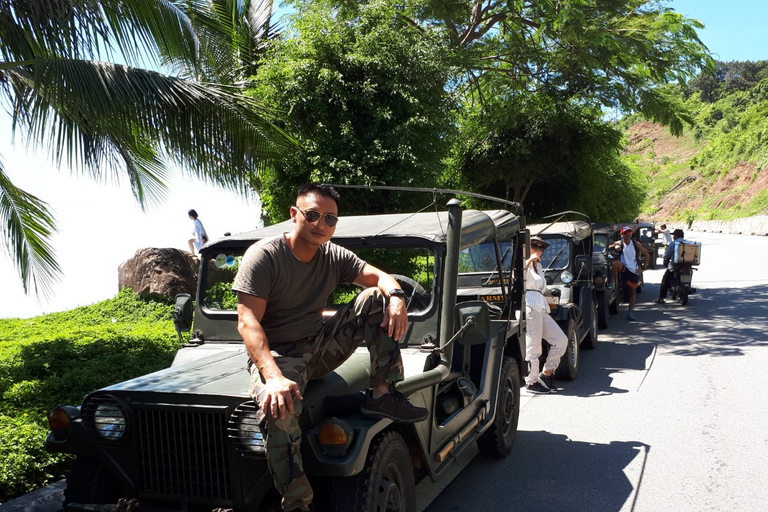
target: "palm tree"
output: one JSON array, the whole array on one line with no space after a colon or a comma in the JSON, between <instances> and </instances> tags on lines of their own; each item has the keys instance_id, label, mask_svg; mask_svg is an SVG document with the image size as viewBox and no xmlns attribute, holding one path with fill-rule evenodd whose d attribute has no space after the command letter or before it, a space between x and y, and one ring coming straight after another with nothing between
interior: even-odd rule
<instances>
[{"instance_id":1,"label":"palm tree","mask_svg":"<svg viewBox=\"0 0 768 512\"><path fill-rule=\"evenodd\" d=\"M265 107L240 93L238 87L201 81L208 77L225 77L209 60L218 58L214 38L202 41L191 19L205 14L214 21L213 6L246 3L191 0L0 0L0 100L12 119L14 136L33 149L45 150L56 165L66 164L72 169L98 179L110 177L129 181L134 196L142 207L163 198L170 165L177 164L187 172L224 187L246 191L258 171L296 142L263 118ZM61 272L49 241L56 224L45 202L12 185L0 160L0 231L5 249L15 263L26 292L48 294ZM148 68L168 65L175 70L175 77ZM264 38L269 33L256 30L252 35ZM260 2L261 13L272 2ZM256 49L261 43L257 40L250 45Z\"/></svg>"},{"instance_id":2,"label":"palm tree","mask_svg":"<svg viewBox=\"0 0 768 512\"><path fill-rule=\"evenodd\" d=\"M273 0L187 0L185 9L195 32L199 35L199 53L203 58L205 65L203 72L205 79L209 81L244 86L251 77L255 75L270 41L280 36L283 28L278 24L273 24Z\"/></svg>"}]
</instances>

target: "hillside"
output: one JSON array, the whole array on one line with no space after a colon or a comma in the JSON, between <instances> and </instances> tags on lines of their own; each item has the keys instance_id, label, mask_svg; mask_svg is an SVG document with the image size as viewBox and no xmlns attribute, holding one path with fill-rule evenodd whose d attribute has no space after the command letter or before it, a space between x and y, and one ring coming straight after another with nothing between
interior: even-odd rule
<instances>
[{"instance_id":1,"label":"hillside","mask_svg":"<svg viewBox=\"0 0 768 512\"><path fill-rule=\"evenodd\" d=\"M628 142L624 154L631 156L645 171L649 181L649 194L640 216L645 219L656 221L675 219L681 220L727 218L765 214L758 208L745 210L745 206L759 201L760 194L768 189L768 172L761 171L756 163L739 162L734 165L724 166L715 175L710 175L696 158L708 145L707 141L697 142L689 129L681 138L671 135L669 130L656 123L638 122L625 131Z\"/></svg>"},{"instance_id":2,"label":"hillside","mask_svg":"<svg viewBox=\"0 0 768 512\"><path fill-rule=\"evenodd\" d=\"M767 214L768 210L768 175L764 168L768 160L768 151L765 142L768 138L768 61L748 62L717 62L714 74L701 74L684 87L666 92L675 97L691 122L681 137L675 137L659 125L635 119L621 121L627 141L625 156L639 168L648 181L648 195L640 216L655 220L723 220Z\"/></svg>"}]
</instances>

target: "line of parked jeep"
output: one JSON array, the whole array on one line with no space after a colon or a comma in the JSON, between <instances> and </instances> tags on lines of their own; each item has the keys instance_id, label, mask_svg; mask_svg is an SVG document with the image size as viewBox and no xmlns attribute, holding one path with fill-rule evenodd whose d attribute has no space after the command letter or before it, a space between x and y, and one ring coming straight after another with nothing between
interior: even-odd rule
<instances>
[{"instance_id":1,"label":"line of parked jeep","mask_svg":"<svg viewBox=\"0 0 768 512\"><path fill-rule=\"evenodd\" d=\"M415 483L424 478L438 479L460 460L460 454L475 442L484 453L501 458L511 451L517 433L521 381L528 370L525 360L524 260L529 254L530 235L537 234L550 243L542 258L552 296L551 313L569 337L568 349L556 374L561 380L578 376L580 349L598 347L598 331L618 308L620 289L606 287L609 268L606 246L618 237L618 225L592 225L587 217L570 211L528 226L519 205L504 200L497 210L465 210L457 199L450 199L444 211L340 217L333 241L358 253L363 259L394 274L408 295L409 331L401 343L406 378L396 386L412 403L429 409L429 418L412 426L365 418L360 413L360 398L369 385L369 356L364 346L337 370L307 385L301 418L303 465L315 484L317 510L352 511L415 511ZM89 393L80 407L60 406L51 412L47 450L77 455L65 492L65 509L71 510L120 510L165 511L280 511L264 455L264 435L250 396L245 350L237 331L236 297L230 288L245 250L253 243L293 229L290 221L210 242L202 250L197 296L178 296L174 318L179 334L193 330L192 338L184 342L170 368ZM326 308L329 313L353 295L354 289L340 288Z\"/></svg>"}]
</instances>

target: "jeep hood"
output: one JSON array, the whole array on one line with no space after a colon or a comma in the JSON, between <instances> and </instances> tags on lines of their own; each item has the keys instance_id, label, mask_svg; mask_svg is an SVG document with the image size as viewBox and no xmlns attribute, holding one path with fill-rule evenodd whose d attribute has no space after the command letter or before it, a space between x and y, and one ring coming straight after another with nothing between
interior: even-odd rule
<instances>
[{"instance_id":1,"label":"jeep hood","mask_svg":"<svg viewBox=\"0 0 768 512\"><path fill-rule=\"evenodd\" d=\"M131 393L135 392L148 393L227 396L248 399L250 377L246 369L247 361L244 350L229 350L219 352L182 364L107 387L100 390L106 392ZM354 353L347 361L334 371L319 379L311 381L304 394L304 406L320 403L327 396L337 396L365 390L369 387L370 377L370 357L366 351Z\"/></svg>"}]
</instances>

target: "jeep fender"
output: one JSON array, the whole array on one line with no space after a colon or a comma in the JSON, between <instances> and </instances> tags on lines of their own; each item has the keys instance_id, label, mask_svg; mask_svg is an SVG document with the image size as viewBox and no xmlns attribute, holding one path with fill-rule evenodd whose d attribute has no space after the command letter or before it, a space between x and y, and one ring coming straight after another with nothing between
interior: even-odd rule
<instances>
[{"instance_id":1,"label":"jeep fender","mask_svg":"<svg viewBox=\"0 0 768 512\"><path fill-rule=\"evenodd\" d=\"M322 423L307 431L305 435L305 441L302 446L305 471L309 474L336 477L345 477L357 475L363 470L369 450L374 438L392 424L390 419L372 420L356 416L340 418L351 425L354 433L352 443L344 457L331 457L325 454L319 442L319 430Z\"/></svg>"}]
</instances>

